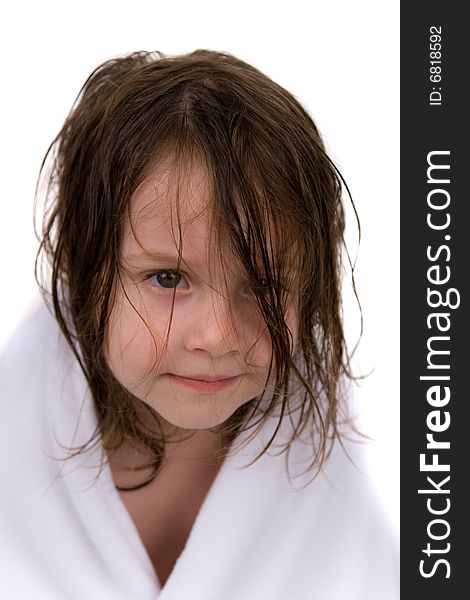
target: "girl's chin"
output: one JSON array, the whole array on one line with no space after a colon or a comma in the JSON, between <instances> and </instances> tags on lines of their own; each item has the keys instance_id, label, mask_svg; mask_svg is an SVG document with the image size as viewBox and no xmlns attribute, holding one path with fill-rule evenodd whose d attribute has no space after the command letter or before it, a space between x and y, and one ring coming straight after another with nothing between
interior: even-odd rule
<instances>
[{"instance_id":1,"label":"girl's chin","mask_svg":"<svg viewBox=\"0 0 470 600\"><path fill-rule=\"evenodd\" d=\"M208 406L204 407L199 402L192 406L187 406L182 410L175 411L170 409L174 407L162 407L146 402L159 414L159 420L165 434L171 435L178 432L178 430L206 430L215 428L222 425L236 411L234 410L215 413Z\"/></svg>"}]
</instances>

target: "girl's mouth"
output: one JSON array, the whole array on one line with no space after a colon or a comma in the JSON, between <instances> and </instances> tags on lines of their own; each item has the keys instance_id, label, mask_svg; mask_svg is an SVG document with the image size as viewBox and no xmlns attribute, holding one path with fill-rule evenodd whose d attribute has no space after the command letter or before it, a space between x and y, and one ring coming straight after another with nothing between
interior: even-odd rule
<instances>
[{"instance_id":1,"label":"girl's mouth","mask_svg":"<svg viewBox=\"0 0 470 600\"><path fill-rule=\"evenodd\" d=\"M184 377L169 373L170 381L177 384L185 386L195 391L206 392L213 392L220 391L229 387L239 380L240 375L229 377L219 377L215 379L209 376L207 380L200 376L197 378Z\"/></svg>"}]
</instances>

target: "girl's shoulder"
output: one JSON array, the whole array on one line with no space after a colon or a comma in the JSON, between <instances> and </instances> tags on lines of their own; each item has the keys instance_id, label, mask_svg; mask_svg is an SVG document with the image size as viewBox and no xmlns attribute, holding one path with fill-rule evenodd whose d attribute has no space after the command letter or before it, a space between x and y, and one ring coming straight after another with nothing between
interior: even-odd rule
<instances>
[{"instance_id":1,"label":"girl's shoulder","mask_svg":"<svg viewBox=\"0 0 470 600\"><path fill-rule=\"evenodd\" d=\"M2 466L7 469L12 464L11 475L17 480L13 472L24 466L27 474L31 471L32 457L39 462L40 458L57 462L66 457L65 448L83 441L93 425L94 417L86 383L75 358L61 333L57 323L44 304L38 303L8 342L0 358L0 443L2 447ZM83 434L77 437L76 433L78 421ZM15 457L16 468L13 466L12 457Z\"/></svg>"},{"instance_id":2,"label":"girl's shoulder","mask_svg":"<svg viewBox=\"0 0 470 600\"><path fill-rule=\"evenodd\" d=\"M65 347L63 338L56 321L48 308L41 300L37 298L26 317L19 327L12 334L0 355L0 370L2 377L2 383L14 380L23 380L25 383L35 377L45 369L73 364L68 351Z\"/></svg>"}]
</instances>

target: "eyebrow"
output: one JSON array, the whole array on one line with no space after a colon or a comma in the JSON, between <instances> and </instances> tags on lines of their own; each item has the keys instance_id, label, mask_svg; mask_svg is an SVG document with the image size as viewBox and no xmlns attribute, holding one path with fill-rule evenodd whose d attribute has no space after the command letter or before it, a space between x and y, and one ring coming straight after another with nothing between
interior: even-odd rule
<instances>
[{"instance_id":1,"label":"eyebrow","mask_svg":"<svg viewBox=\"0 0 470 600\"><path fill-rule=\"evenodd\" d=\"M182 257L180 258L177 254L173 254L166 252L162 252L156 249L148 251L149 250L143 250L142 252L138 252L129 254L123 256L124 262L131 262L135 260L139 261L143 259L150 260L156 260L169 263L176 264L180 263L181 264L189 264Z\"/></svg>"}]
</instances>

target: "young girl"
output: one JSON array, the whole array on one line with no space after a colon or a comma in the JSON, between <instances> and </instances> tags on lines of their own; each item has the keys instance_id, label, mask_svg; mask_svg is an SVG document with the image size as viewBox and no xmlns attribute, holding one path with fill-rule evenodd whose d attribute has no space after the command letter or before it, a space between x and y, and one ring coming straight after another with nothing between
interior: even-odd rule
<instances>
[{"instance_id":1,"label":"young girl","mask_svg":"<svg viewBox=\"0 0 470 600\"><path fill-rule=\"evenodd\" d=\"M292 95L254 68L228 54L200 50L172 58L141 52L106 62L92 73L44 162L40 190L45 182L47 191L38 276L50 279L42 288L54 320L44 308L27 323L13 341L2 362L1 424L3 489L1 501L2 567L0 586L4 598L236 600L299 598L381 600L398 597L395 547L365 475L347 416L349 369L341 318L340 278L344 223L340 176L327 155L315 124Z\"/></svg>"}]
</instances>

